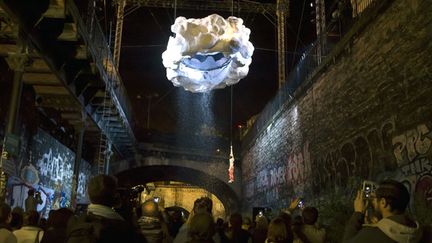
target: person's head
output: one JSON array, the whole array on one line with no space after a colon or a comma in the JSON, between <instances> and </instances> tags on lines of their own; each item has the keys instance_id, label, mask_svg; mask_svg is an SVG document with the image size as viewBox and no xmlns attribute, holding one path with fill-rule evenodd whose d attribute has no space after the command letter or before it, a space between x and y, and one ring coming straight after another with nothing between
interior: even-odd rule
<instances>
[{"instance_id":1,"label":"person's head","mask_svg":"<svg viewBox=\"0 0 432 243\"><path fill-rule=\"evenodd\" d=\"M203 212L205 213L198 213L193 216L190 222L190 224L188 233L192 240L211 240L215 232L215 226L213 218L209 213Z\"/></svg>"},{"instance_id":2,"label":"person's head","mask_svg":"<svg viewBox=\"0 0 432 243\"><path fill-rule=\"evenodd\" d=\"M48 227L61 228L66 228L69 220L74 214L72 210L65 208L61 208L59 209L50 211L49 216L47 223Z\"/></svg>"},{"instance_id":3,"label":"person's head","mask_svg":"<svg viewBox=\"0 0 432 243\"><path fill-rule=\"evenodd\" d=\"M266 217L264 216L257 216L255 220L255 229L260 230L264 230L264 231L268 229L268 221Z\"/></svg>"},{"instance_id":4,"label":"person's head","mask_svg":"<svg viewBox=\"0 0 432 243\"><path fill-rule=\"evenodd\" d=\"M216 227L221 228L223 228L224 222L225 221L221 218L217 218L216 223Z\"/></svg>"},{"instance_id":5,"label":"person's head","mask_svg":"<svg viewBox=\"0 0 432 243\"><path fill-rule=\"evenodd\" d=\"M267 233L267 242L271 243L275 243L284 242L288 239L288 233L283 219L279 218L275 218L270 222Z\"/></svg>"},{"instance_id":6,"label":"person's head","mask_svg":"<svg viewBox=\"0 0 432 243\"><path fill-rule=\"evenodd\" d=\"M284 221L286 228L288 237L287 235L287 237L289 241L287 242L292 242L292 240L294 237L292 230L292 219L291 215L285 212L281 212L278 216L278 218L282 219Z\"/></svg>"},{"instance_id":7,"label":"person's head","mask_svg":"<svg viewBox=\"0 0 432 243\"><path fill-rule=\"evenodd\" d=\"M303 217L300 215L298 215L294 217L292 223L294 225L302 225L303 223Z\"/></svg>"},{"instance_id":8,"label":"person's head","mask_svg":"<svg viewBox=\"0 0 432 243\"><path fill-rule=\"evenodd\" d=\"M33 189L29 189L27 193L29 197L33 197L35 193L35 190Z\"/></svg>"},{"instance_id":9,"label":"person's head","mask_svg":"<svg viewBox=\"0 0 432 243\"><path fill-rule=\"evenodd\" d=\"M374 210L380 214L384 217L396 214L403 214L407 208L410 198L409 192L403 184L399 182L392 180L386 180L381 183L376 190L374 195L372 195L372 203Z\"/></svg>"},{"instance_id":10,"label":"person's head","mask_svg":"<svg viewBox=\"0 0 432 243\"><path fill-rule=\"evenodd\" d=\"M242 218L241 214L238 213L234 213L230 215L230 223L233 229L240 229L242 225Z\"/></svg>"},{"instance_id":11,"label":"person's head","mask_svg":"<svg viewBox=\"0 0 432 243\"><path fill-rule=\"evenodd\" d=\"M243 220L242 227L244 230L248 230L251 226L252 222L251 224L251 218L249 217L244 217Z\"/></svg>"},{"instance_id":12,"label":"person's head","mask_svg":"<svg viewBox=\"0 0 432 243\"><path fill-rule=\"evenodd\" d=\"M20 214L23 215L24 213L24 209L21 207L16 206L16 208L15 206L12 210L12 213Z\"/></svg>"},{"instance_id":13,"label":"person's head","mask_svg":"<svg viewBox=\"0 0 432 243\"><path fill-rule=\"evenodd\" d=\"M316 222L318 218L318 210L314 207L305 207L302 212L303 222L305 224L310 225L314 225Z\"/></svg>"},{"instance_id":14,"label":"person's head","mask_svg":"<svg viewBox=\"0 0 432 243\"><path fill-rule=\"evenodd\" d=\"M23 209L19 207L15 207L12 211L12 218L10 224L11 228L16 229L18 229L22 227L23 223L23 219L24 211Z\"/></svg>"},{"instance_id":15,"label":"person's head","mask_svg":"<svg viewBox=\"0 0 432 243\"><path fill-rule=\"evenodd\" d=\"M11 209L10 206L5 203L0 203L0 224L4 224L8 225L11 221L12 217L11 213Z\"/></svg>"},{"instance_id":16,"label":"person's head","mask_svg":"<svg viewBox=\"0 0 432 243\"><path fill-rule=\"evenodd\" d=\"M213 204L211 199L207 197L202 197L194 201L194 206L193 210L195 214L199 213L203 213L206 212L210 214L212 213L212 204Z\"/></svg>"},{"instance_id":17,"label":"person's head","mask_svg":"<svg viewBox=\"0 0 432 243\"><path fill-rule=\"evenodd\" d=\"M283 221L284 219L284 221L288 228L291 228L292 223L292 219L291 215L285 212L280 212L278 216L279 219L280 217Z\"/></svg>"},{"instance_id":18,"label":"person's head","mask_svg":"<svg viewBox=\"0 0 432 243\"><path fill-rule=\"evenodd\" d=\"M88 184L88 193L91 203L104 205L109 207L113 207L117 203L118 199L117 192L117 182L116 178L111 176L105 175L98 175L92 178L91 178Z\"/></svg>"},{"instance_id":19,"label":"person's head","mask_svg":"<svg viewBox=\"0 0 432 243\"><path fill-rule=\"evenodd\" d=\"M153 199L147 199L141 206L141 212L142 216L158 218L160 215L160 213L158 205Z\"/></svg>"},{"instance_id":20,"label":"person's head","mask_svg":"<svg viewBox=\"0 0 432 243\"><path fill-rule=\"evenodd\" d=\"M34 210L30 210L24 214L24 225L27 226L38 226L39 220L39 216L38 212Z\"/></svg>"},{"instance_id":21,"label":"person's head","mask_svg":"<svg viewBox=\"0 0 432 243\"><path fill-rule=\"evenodd\" d=\"M47 219L42 217L41 219L40 217L39 223L39 227L43 229L45 229L47 225Z\"/></svg>"}]
</instances>

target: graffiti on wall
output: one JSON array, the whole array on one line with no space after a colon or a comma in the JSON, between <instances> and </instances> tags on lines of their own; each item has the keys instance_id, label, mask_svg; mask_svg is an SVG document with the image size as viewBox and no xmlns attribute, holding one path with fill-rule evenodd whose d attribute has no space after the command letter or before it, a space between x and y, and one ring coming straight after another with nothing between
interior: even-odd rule
<instances>
[{"instance_id":1,"label":"graffiti on wall","mask_svg":"<svg viewBox=\"0 0 432 243\"><path fill-rule=\"evenodd\" d=\"M80 166L78 179L77 196L77 203L80 204L85 204L89 202L89 200L87 194L87 183L89 180L92 174L92 170L91 166L87 161L83 160L81 160Z\"/></svg>"},{"instance_id":2,"label":"graffiti on wall","mask_svg":"<svg viewBox=\"0 0 432 243\"><path fill-rule=\"evenodd\" d=\"M244 195L248 200L252 200L257 195L262 195L263 204L281 203L277 200L309 193L316 195L324 194L331 191L336 193L348 190L352 191L356 189L346 187L352 179L366 179L379 181L386 178L395 179L404 183L409 189L412 195L421 195L432 206L432 164L431 160L432 130L425 124L421 124L400 133L397 132L394 118L388 120L381 125L359 134L350 139L345 141L326 153L310 152L308 141L304 144L298 153L288 154L283 154L286 163L260 163L256 162L248 168L249 172L256 170L245 180ZM273 158L278 156L267 152L264 157ZM245 158L253 161L250 153ZM272 161L279 161L276 159L268 159Z\"/></svg>"},{"instance_id":3,"label":"graffiti on wall","mask_svg":"<svg viewBox=\"0 0 432 243\"><path fill-rule=\"evenodd\" d=\"M44 131L39 130L33 139L32 152L32 163L36 168L39 173L39 180L38 185L31 185L36 188L40 186L48 189L47 191L53 190L50 196L49 194L50 204L47 208L52 209L56 209L70 206L70 198L72 187L73 168L74 164L75 154L65 146L60 143Z\"/></svg>"},{"instance_id":4,"label":"graffiti on wall","mask_svg":"<svg viewBox=\"0 0 432 243\"><path fill-rule=\"evenodd\" d=\"M393 118L377 128L373 128L365 133L358 134L357 136L344 142L334 150L327 153L322 156L316 156L313 160L314 169L312 172L312 191L317 194L324 188L329 188L342 189L347 185L348 181L351 177L357 177L365 179L370 179L375 177L382 172L396 169L397 165L392 157L392 150L391 137L395 130L395 124Z\"/></svg>"},{"instance_id":5,"label":"graffiti on wall","mask_svg":"<svg viewBox=\"0 0 432 243\"><path fill-rule=\"evenodd\" d=\"M398 135L394 136L392 140L394 157L398 164L399 168L399 173L396 179L404 182L410 190L412 196L416 195L419 196L426 201L428 205L432 206L432 165L430 151L431 153L432 141L432 132L426 124L421 124L416 127L408 130Z\"/></svg>"},{"instance_id":6,"label":"graffiti on wall","mask_svg":"<svg viewBox=\"0 0 432 243\"><path fill-rule=\"evenodd\" d=\"M245 185L245 194L246 198L251 198L257 193L265 195L265 203L271 203L285 196L290 192L301 193L304 188L305 183L311 172L311 167L309 149L309 144L305 143L299 152L289 155L287 159L280 165L270 168L263 168L258 171L256 176Z\"/></svg>"},{"instance_id":7,"label":"graffiti on wall","mask_svg":"<svg viewBox=\"0 0 432 243\"><path fill-rule=\"evenodd\" d=\"M45 148L48 150L40 156L42 157L37 158L36 162L36 166L39 170L40 176L42 179L42 183L46 184L53 187L60 186L58 185L62 180L71 181L73 175L73 171L74 155L68 151L64 151L64 153L53 153L53 148Z\"/></svg>"},{"instance_id":8,"label":"graffiti on wall","mask_svg":"<svg viewBox=\"0 0 432 243\"><path fill-rule=\"evenodd\" d=\"M8 179L11 186L11 192L10 205L23 207L27 194L28 189L32 188L41 193L43 204L38 206L38 210L42 216L47 217L50 210L71 206L71 199L70 199L72 187L73 170L75 158L74 152L60 143L48 134L40 129L33 139L29 158L27 163L22 162L19 166L20 172L18 176L13 176ZM92 174L92 167L87 161L81 160L78 178L77 195L77 203L84 204L89 203L87 192L87 183Z\"/></svg>"}]
</instances>

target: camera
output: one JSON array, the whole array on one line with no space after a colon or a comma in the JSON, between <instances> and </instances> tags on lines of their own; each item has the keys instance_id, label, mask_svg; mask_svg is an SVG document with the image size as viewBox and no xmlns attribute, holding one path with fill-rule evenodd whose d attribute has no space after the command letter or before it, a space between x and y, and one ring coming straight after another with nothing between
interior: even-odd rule
<instances>
[{"instance_id":1,"label":"camera","mask_svg":"<svg viewBox=\"0 0 432 243\"><path fill-rule=\"evenodd\" d=\"M363 199L370 199L371 197L371 193L375 192L375 191L377 187L376 183L375 183L371 181L364 181L362 185L362 191Z\"/></svg>"}]
</instances>

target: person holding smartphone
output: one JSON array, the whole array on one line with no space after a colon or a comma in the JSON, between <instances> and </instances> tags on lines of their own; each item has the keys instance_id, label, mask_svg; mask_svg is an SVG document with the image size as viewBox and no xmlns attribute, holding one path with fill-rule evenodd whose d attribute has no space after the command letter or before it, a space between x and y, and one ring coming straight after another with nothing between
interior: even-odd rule
<instances>
[{"instance_id":1,"label":"person holding smartphone","mask_svg":"<svg viewBox=\"0 0 432 243\"><path fill-rule=\"evenodd\" d=\"M28 192L28 196L25 201L25 208L26 212L35 211L37 211L37 205L42 204L43 202L40 195L40 192L37 192L35 197L35 190L33 189L29 189Z\"/></svg>"},{"instance_id":2,"label":"person holding smartphone","mask_svg":"<svg viewBox=\"0 0 432 243\"><path fill-rule=\"evenodd\" d=\"M401 183L393 180L386 180L379 185L375 192L371 193L367 200L363 190L359 190L354 201L354 212L346 226L344 235L343 242L350 242L354 243L367 242L378 242L382 243L393 242L404 242L415 243L420 241L421 236L421 232L419 224L410 219L405 213L407 207L410 199L409 193L405 186ZM382 219L369 227L362 227L364 220L364 216L366 209L367 201L370 201L374 210Z\"/></svg>"}]
</instances>

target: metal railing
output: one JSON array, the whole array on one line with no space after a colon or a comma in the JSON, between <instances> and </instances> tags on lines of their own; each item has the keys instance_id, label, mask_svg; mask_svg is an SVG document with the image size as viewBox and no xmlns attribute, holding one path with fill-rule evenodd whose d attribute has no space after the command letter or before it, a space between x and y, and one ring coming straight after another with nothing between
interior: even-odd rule
<instances>
[{"instance_id":1,"label":"metal railing","mask_svg":"<svg viewBox=\"0 0 432 243\"><path fill-rule=\"evenodd\" d=\"M75 4L69 4L68 8L73 10L72 14L77 16L76 21L82 23L77 23L83 28L82 31L81 36L85 41L87 43L91 43L95 48L88 48L95 60L96 65L100 72L100 74L105 83L106 87L110 92L114 103L117 103L119 109L120 115L124 117L128 121L130 121L132 114L132 108L125 88L115 64L112 56L110 47L96 16L95 12L90 9L94 9L90 5L86 12L82 7L79 11Z\"/></svg>"},{"instance_id":2,"label":"metal railing","mask_svg":"<svg viewBox=\"0 0 432 243\"><path fill-rule=\"evenodd\" d=\"M373 0L351 0L351 3L355 1L358 3L352 13L346 14L350 16L341 16L342 11L339 4L334 4L329 12L327 27L326 40L327 46L322 50L321 57L322 63L319 63L318 52L318 46L316 41L309 45L298 60L297 64L291 71L282 87L278 91L271 101L269 101L256 119L252 126L248 128L244 136L241 138L243 146L248 145L280 114L284 105L289 105L296 95L296 91L299 91L299 87L304 86L301 90L305 90L312 82L312 78L326 61L326 59L336 48L338 43L346 39L351 37L347 35L355 25L363 14L369 9L373 9L379 1ZM338 32L338 39L333 36L328 34L331 32ZM389 1L382 0L383 3ZM380 2L381 6L385 4ZM345 18L343 22L340 19ZM361 29L359 26L357 29Z\"/></svg>"},{"instance_id":3,"label":"metal railing","mask_svg":"<svg viewBox=\"0 0 432 243\"><path fill-rule=\"evenodd\" d=\"M353 9L353 13L352 11L353 17L355 17L360 16L365 10L377 1L378 0L351 0L351 4Z\"/></svg>"}]
</instances>

